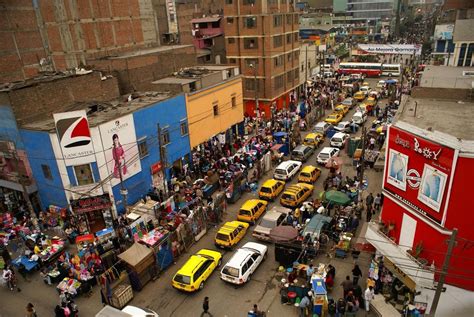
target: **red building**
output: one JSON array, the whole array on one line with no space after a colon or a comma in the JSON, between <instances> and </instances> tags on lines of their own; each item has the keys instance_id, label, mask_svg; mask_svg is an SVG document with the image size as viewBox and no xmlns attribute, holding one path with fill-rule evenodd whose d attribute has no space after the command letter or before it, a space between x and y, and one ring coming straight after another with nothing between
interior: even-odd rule
<instances>
[{"instance_id":1,"label":"red building","mask_svg":"<svg viewBox=\"0 0 474 317\"><path fill-rule=\"evenodd\" d=\"M389 258L397 251L397 258L393 261L405 279L416 284L416 288L429 306L434 292L425 290L433 287L434 281L430 281L430 272L436 282L439 277L447 249L447 243L454 228L458 230L457 241L449 265L446 284L470 291L474 291L474 218L471 214L474 210L474 200L468 196L473 195L474 165L474 128L472 124L472 111L473 103L460 104L454 101L409 98L399 109L399 115L395 122L388 130L383 181L384 200L381 219L385 226L385 236L373 224L369 225L366 237L381 253ZM449 288L442 296L445 300L449 298L449 290L454 288Z\"/></svg>"}]
</instances>

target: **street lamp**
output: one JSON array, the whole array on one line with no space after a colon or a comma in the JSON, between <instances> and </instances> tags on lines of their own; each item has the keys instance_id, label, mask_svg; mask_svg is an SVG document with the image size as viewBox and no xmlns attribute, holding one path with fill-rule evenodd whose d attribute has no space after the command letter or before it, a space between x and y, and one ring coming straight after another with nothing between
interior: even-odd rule
<instances>
[{"instance_id":1,"label":"street lamp","mask_svg":"<svg viewBox=\"0 0 474 317\"><path fill-rule=\"evenodd\" d=\"M258 89L259 87L257 79L257 67L256 62L255 64L251 64L248 66L254 70L254 78L255 88L254 86L255 92L255 98L256 114L257 120L260 116L259 106L258 95Z\"/></svg>"}]
</instances>

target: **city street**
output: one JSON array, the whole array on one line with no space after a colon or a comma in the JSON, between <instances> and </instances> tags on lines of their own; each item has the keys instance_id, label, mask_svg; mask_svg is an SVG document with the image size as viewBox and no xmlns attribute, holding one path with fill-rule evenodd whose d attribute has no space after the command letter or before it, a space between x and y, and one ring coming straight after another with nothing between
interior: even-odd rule
<instances>
[{"instance_id":1,"label":"city street","mask_svg":"<svg viewBox=\"0 0 474 317\"><path fill-rule=\"evenodd\" d=\"M176 271L183 265L190 255L203 248L217 249L214 245L214 236L218 228L209 229L207 234L191 247L188 253L183 255L156 280L148 283L142 291L134 294L134 298L129 304L134 306L151 308L162 316L199 316L202 310L202 302L205 296L210 297L210 312L215 316L245 316L255 303L263 310L267 311L267 316L298 316L299 310L295 307L281 304L278 286L279 281L275 277L279 265L274 259L274 247L269 243L268 257L259 267L248 283L240 287L223 282L219 277L219 270L214 271L212 275L206 282L203 290L192 294L186 294L176 290L171 285L171 280ZM23 290L19 293L10 292L5 288L0 288L0 297L3 304L0 316L11 317L22 316L23 307L25 302L34 302L38 316L51 316L55 306L58 302L58 294L54 287L45 285L37 272L31 278L32 282L25 282L19 276L19 286ZM355 261L350 256L345 259L330 258L323 254L319 254L317 258L313 260L313 264L324 263L330 263L336 267L336 273L335 286L329 295L336 300L342 296L342 288L340 284L344 279L346 275L351 275L351 271ZM81 316L93 316L102 308L98 286L95 287L92 296L88 298L81 296L76 300ZM382 173L367 168L365 174L368 181L368 188L364 194L371 192L375 193L380 192ZM237 203L229 205L223 217L224 222L236 219L237 212L241 205L248 199L255 198L252 193L245 193ZM342 175L353 177L356 173L351 160L343 149L340 156L343 158ZM322 171L320 178L316 181L313 198L323 190L323 182L328 173L328 169L321 167ZM366 279L370 254L362 253L357 262L361 268ZM325 146L329 146L329 141L327 137L324 144L320 146L305 164L317 165L315 159L320 150ZM254 227L250 227L245 237L237 246L241 246L248 241L257 241L250 235ZM365 229L365 215L363 215L357 234L358 237ZM223 254L223 264L229 259L233 252L220 250ZM345 116L343 120L350 120L356 108L352 108ZM260 178L260 183L272 177L272 171ZM367 79L373 89L379 79ZM278 198L275 202L269 202L268 209L279 204ZM365 125L369 127L374 117L368 117ZM384 107L387 100L379 100L379 106ZM362 277L360 284L364 289L366 285ZM360 136L362 128L355 134ZM358 312L362 317L366 312ZM326 109L326 115L332 112ZM305 131L302 136L306 134L311 131ZM296 178L290 183L296 183ZM357 239L352 243L358 243Z\"/></svg>"}]
</instances>

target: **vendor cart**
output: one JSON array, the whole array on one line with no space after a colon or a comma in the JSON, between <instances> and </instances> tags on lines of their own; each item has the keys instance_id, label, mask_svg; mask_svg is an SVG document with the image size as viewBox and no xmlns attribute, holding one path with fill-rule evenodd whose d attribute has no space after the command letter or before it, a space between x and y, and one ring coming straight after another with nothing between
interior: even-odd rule
<instances>
[{"instance_id":1,"label":"vendor cart","mask_svg":"<svg viewBox=\"0 0 474 317\"><path fill-rule=\"evenodd\" d=\"M353 237L353 234L348 232L344 232L340 234L339 242L338 243L335 247L335 257L338 258L345 258L350 250L351 241Z\"/></svg>"}]
</instances>

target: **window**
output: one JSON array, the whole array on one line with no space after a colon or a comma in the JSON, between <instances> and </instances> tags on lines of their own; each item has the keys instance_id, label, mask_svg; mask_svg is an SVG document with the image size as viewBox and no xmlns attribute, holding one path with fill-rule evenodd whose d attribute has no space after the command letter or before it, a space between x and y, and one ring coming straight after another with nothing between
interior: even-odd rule
<instances>
[{"instance_id":1,"label":"window","mask_svg":"<svg viewBox=\"0 0 474 317\"><path fill-rule=\"evenodd\" d=\"M234 58L230 58L229 61L230 64L236 64L236 59Z\"/></svg>"},{"instance_id":2,"label":"window","mask_svg":"<svg viewBox=\"0 0 474 317\"><path fill-rule=\"evenodd\" d=\"M295 80L299 80L299 70L296 68L294 71L294 78Z\"/></svg>"},{"instance_id":3,"label":"window","mask_svg":"<svg viewBox=\"0 0 474 317\"><path fill-rule=\"evenodd\" d=\"M258 65L258 59L250 58L246 59L245 58L246 66L249 67L255 67L253 66Z\"/></svg>"},{"instance_id":4,"label":"window","mask_svg":"<svg viewBox=\"0 0 474 317\"><path fill-rule=\"evenodd\" d=\"M244 0L243 3L245 5L255 5L255 1L257 0Z\"/></svg>"},{"instance_id":5,"label":"window","mask_svg":"<svg viewBox=\"0 0 474 317\"><path fill-rule=\"evenodd\" d=\"M234 20L234 18L232 17L227 17L227 24L233 24Z\"/></svg>"},{"instance_id":6,"label":"window","mask_svg":"<svg viewBox=\"0 0 474 317\"><path fill-rule=\"evenodd\" d=\"M299 38L298 33L294 33L294 42L297 42Z\"/></svg>"},{"instance_id":7,"label":"window","mask_svg":"<svg viewBox=\"0 0 474 317\"><path fill-rule=\"evenodd\" d=\"M254 16L250 17L245 17L243 20L243 24L245 28L256 28L257 24L257 18Z\"/></svg>"},{"instance_id":8,"label":"window","mask_svg":"<svg viewBox=\"0 0 474 317\"><path fill-rule=\"evenodd\" d=\"M302 63L301 66L301 71L304 71L304 63Z\"/></svg>"},{"instance_id":9,"label":"window","mask_svg":"<svg viewBox=\"0 0 474 317\"><path fill-rule=\"evenodd\" d=\"M293 72L291 71L290 70L287 74L287 82L292 82L293 80Z\"/></svg>"},{"instance_id":10,"label":"window","mask_svg":"<svg viewBox=\"0 0 474 317\"><path fill-rule=\"evenodd\" d=\"M50 165L42 164L41 163L41 167L43 172L44 178L51 180L53 179L50 167L48 166Z\"/></svg>"},{"instance_id":11,"label":"window","mask_svg":"<svg viewBox=\"0 0 474 317\"><path fill-rule=\"evenodd\" d=\"M273 39L273 46L274 48L281 47L283 44L283 36L281 35L277 35L279 36L274 36Z\"/></svg>"},{"instance_id":12,"label":"window","mask_svg":"<svg viewBox=\"0 0 474 317\"><path fill-rule=\"evenodd\" d=\"M290 54L287 54L287 60L289 63L292 59L292 53L288 53Z\"/></svg>"},{"instance_id":13,"label":"window","mask_svg":"<svg viewBox=\"0 0 474 317\"><path fill-rule=\"evenodd\" d=\"M254 79L246 78L245 81L245 89L251 91L255 90L255 88L256 84Z\"/></svg>"},{"instance_id":14,"label":"window","mask_svg":"<svg viewBox=\"0 0 474 317\"><path fill-rule=\"evenodd\" d=\"M286 37L286 43L289 44L292 42L292 34L287 34Z\"/></svg>"},{"instance_id":15,"label":"window","mask_svg":"<svg viewBox=\"0 0 474 317\"><path fill-rule=\"evenodd\" d=\"M74 166L74 170L78 186L86 185L94 183L94 181L90 164L83 164L85 165L80 165Z\"/></svg>"},{"instance_id":16,"label":"window","mask_svg":"<svg viewBox=\"0 0 474 317\"><path fill-rule=\"evenodd\" d=\"M254 49L258 48L258 45L257 38L245 38L244 41L244 48L247 49Z\"/></svg>"},{"instance_id":17,"label":"window","mask_svg":"<svg viewBox=\"0 0 474 317\"><path fill-rule=\"evenodd\" d=\"M236 107L237 105L236 97L234 96L231 97L231 102L232 108Z\"/></svg>"},{"instance_id":18,"label":"window","mask_svg":"<svg viewBox=\"0 0 474 317\"><path fill-rule=\"evenodd\" d=\"M274 15L273 20L273 25L274 27L278 27L282 25L282 16L280 15Z\"/></svg>"},{"instance_id":19,"label":"window","mask_svg":"<svg viewBox=\"0 0 474 317\"><path fill-rule=\"evenodd\" d=\"M171 13L170 14L170 22L174 22L175 20L175 15Z\"/></svg>"},{"instance_id":20,"label":"window","mask_svg":"<svg viewBox=\"0 0 474 317\"><path fill-rule=\"evenodd\" d=\"M474 44L472 43L470 43L468 47L466 58L464 64L464 66L470 67L472 62L472 58L474 51Z\"/></svg>"},{"instance_id":21,"label":"window","mask_svg":"<svg viewBox=\"0 0 474 317\"><path fill-rule=\"evenodd\" d=\"M228 44L234 44L235 42L235 38L228 38Z\"/></svg>"},{"instance_id":22,"label":"window","mask_svg":"<svg viewBox=\"0 0 474 317\"><path fill-rule=\"evenodd\" d=\"M162 145L166 145L170 143L170 135L168 130L166 129L167 130L162 130Z\"/></svg>"},{"instance_id":23,"label":"window","mask_svg":"<svg viewBox=\"0 0 474 317\"><path fill-rule=\"evenodd\" d=\"M188 134L188 126L186 120L185 122L181 122L180 125L180 129L182 137L183 136Z\"/></svg>"},{"instance_id":24,"label":"window","mask_svg":"<svg viewBox=\"0 0 474 317\"><path fill-rule=\"evenodd\" d=\"M461 47L458 60L457 66L463 66L467 48L467 43L466 45L465 43L461 45Z\"/></svg>"},{"instance_id":25,"label":"window","mask_svg":"<svg viewBox=\"0 0 474 317\"><path fill-rule=\"evenodd\" d=\"M292 24L293 18L291 14L287 15L286 18L287 24Z\"/></svg>"},{"instance_id":26,"label":"window","mask_svg":"<svg viewBox=\"0 0 474 317\"><path fill-rule=\"evenodd\" d=\"M284 83L284 76L282 75L278 75L280 76L275 77L274 82L275 80L275 87L273 88L277 89L282 88Z\"/></svg>"},{"instance_id":27,"label":"window","mask_svg":"<svg viewBox=\"0 0 474 317\"><path fill-rule=\"evenodd\" d=\"M284 55L281 55L274 58L274 66L277 67L282 66L284 61Z\"/></svg>"},{"instance_id":28,"label":"window","mask_svg":"<svg viewBox=\"0 0 474 317\"><path fill-rule=\"evenodd\" d=\"M214 116L217 116L219 113L219 108L217 103L214 103L213 106L213 112Z\"/></svg>"},{"instance_id":29,"label":"window","mask_svg":"<svg viewBox=\"0 0 474 317\"><path fill-rule=\"evenodd\" d=\"M278 1L276 0L268 0L268 4L271 5L277 5Z\"/></svg>"},{"instance_id":30,"label":"window","mask_svg":"<svg viewBox=\"0 0 474 317\"><path fill-rule=\"evenodd\" d=\"M233 4L233 0L225 0L225 4L229 4L227 5Z\"/></svg>"},{"instance_id":31,"label":"window","mask_svg":"<svg viewBox=\"0 0 474 317\"><path fill-rule=\"evenodd\" d=\"M139 154L140 160L149 154L148 147L146 141L146 139L142 139L144 140L139 140L138 143Z\"/></svg>"}]
</instances>

